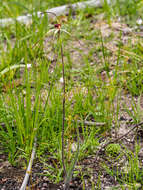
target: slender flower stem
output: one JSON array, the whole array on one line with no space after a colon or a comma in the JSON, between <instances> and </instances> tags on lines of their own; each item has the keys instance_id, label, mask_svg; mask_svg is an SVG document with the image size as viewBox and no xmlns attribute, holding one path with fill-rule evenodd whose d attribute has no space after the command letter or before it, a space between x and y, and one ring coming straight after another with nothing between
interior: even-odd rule
<instances>
[{"instance_id":1,"label":"slender flower stem","mask_svg":"<svg viewBox=\"0 0 143 190\"><path fill-rule=\"evenodd\" d=\"M64 61L63 48L62 43L60 40L61 52L62 66L62 70L63 84L63 110L62 125L62 161L64 173L64 176L66 176L66 170L64 156L64 150L65 146L64 142L64 138L65 124L65 93L66 95L65 88L65 74ZM59 31L59 35L58 35L60 39L60 29Z\"/></svg>"}]
</instances>

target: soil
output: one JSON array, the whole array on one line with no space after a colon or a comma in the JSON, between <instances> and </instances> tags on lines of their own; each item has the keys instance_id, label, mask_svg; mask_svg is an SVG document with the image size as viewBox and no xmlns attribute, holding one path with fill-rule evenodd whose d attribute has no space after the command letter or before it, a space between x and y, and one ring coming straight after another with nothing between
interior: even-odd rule
<instances>
[{"instance_id":1,"label":"soil","mask_svg":"<svg viewBox=\"0 0 143 190\"><path fill-rule=\"evenodd\" d=\"M95 189L108 190L114 187L120 187L118 182L115 177L108 174L104 168L105 163L109 168L114 168L115 172L117 168L124 168L129 159L125 156L123 156L122 159L112 162L107 156L104 149L99 149L99 152L84 159L77 163L76 170L80 171L78 176L72 178L72 180L70 183L70 190L80 190L84 189L84 186L86 190ZM12 167L6 159L6 156L0 154L0 190L19 190L23 180L25 174L25 170L19 167ZM32 170L31 175L27 189L40 190L63 190L63 182L59 183L60 184L55 184L49 181L48 177L43 175L44 165L36 160L35 161ZM122 140L121 146L123 147L125 145L130 150L134 151L135 144L136 138L140 139L140 144L143 148L143 130L141 129L137 131L136 130L132 131L129 135L125 136ZM124 134L130 129L129 123L131 123L130 118L122 115L121 114L120 119L122 122L122 127L119 128L117 133L119 136ZM143 165L143 149L141 149L139 153L139 159L142 167ZM113 128L112 135L113 133L112 140L116 139L115 138L115 131ZM103 139L102 137L101 141L105 141L108 140L108 136ZM126 190L128 190L127 184L123 184ZM82 178L83 176L83 180L81 180Z\"/></svg>"}]
</instances>

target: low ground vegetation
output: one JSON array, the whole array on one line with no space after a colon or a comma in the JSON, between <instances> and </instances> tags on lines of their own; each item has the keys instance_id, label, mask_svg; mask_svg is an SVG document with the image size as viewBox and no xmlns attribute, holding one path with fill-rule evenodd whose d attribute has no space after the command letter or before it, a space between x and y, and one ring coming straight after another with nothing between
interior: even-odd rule
<instances>
[{"instance_id":1,"label":"low ground vegetation","mask_svg":"<svg viewBox=\"0 0 143 190\"><path fill-rule=\"evenodd\" d=\"M0 189L19 189L23 179L25 171L29 161L35 138L37 143L36 148L36 155L32 169L28 185L30 189L63 189L64 177L62 154L63 148L62 140L63 114L63 97L65 97L64 138L64 159L66 171L72 178L68 183L70 189L122 189L141 190L143 185L143 151L142 147L143 139L143 131L142 126L143 116L142 112L143 108L143 71L142 67L143 55L142 1L119 1L114 2L111 7L105 0L102 8L89 8L75 12L71 12L68 16L62 16L47 22L47 15L40 19L33 15L33 22L28 25L17 23L1 29L0 36L0 107L0 184ZM11 16L10 13L2 15L4 9L11 11L9 2L5 1L5 3L0 14L4 17ZM16 4L19 8L13 7L17 10L17 14L24 13L24 9L20 4ZM58 35L57 24L61 23L60 40ZM63 61L64 65L65 93L63 91ZM60 5L57 0L54 5ZM63 54L61 51L61 45L63 49ZM43 1L44 5L48 2ZM35 4L35 9L30 10L37 10Z\"/></svg>"}]
</instances>

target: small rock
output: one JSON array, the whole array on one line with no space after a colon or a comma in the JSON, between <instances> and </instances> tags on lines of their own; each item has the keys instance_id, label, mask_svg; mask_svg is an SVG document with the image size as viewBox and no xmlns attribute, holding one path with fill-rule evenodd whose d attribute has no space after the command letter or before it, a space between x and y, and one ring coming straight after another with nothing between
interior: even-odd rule
<instances>
[{"instance_id":1,"label":"small rock","mask_svg":"<svg viewBox=\"0 0 143 190\"><path fill-rule=\"evenodd\" d=\"M48 179L45 175L43 178L44 181L48 181Z\"/></svg>"},{"instance_id":2,"label":"small rock","mask_svg":"<svg viewBox=\"0 0 143 190\"><path fill-rule=\"evenodd\" d=\"M48 187L47 183L43 183L43 187Z\"/></svg>"}]
</instances>

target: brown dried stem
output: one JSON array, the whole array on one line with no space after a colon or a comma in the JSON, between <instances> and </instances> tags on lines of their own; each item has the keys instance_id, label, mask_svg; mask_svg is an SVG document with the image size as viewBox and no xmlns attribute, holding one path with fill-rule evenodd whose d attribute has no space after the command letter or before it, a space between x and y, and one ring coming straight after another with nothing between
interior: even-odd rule
<instances>
[{"instance_id":1,"label":"brown dried stem","mask_svg":"<svg viewBox=\"0 0 143 190\"><path fill-rule=\"evenodd\" d=\"M32 151L31 157L28 165L24 179L22 184L20 188L20 190L25 190L28 182L29 181L29 177L31 173L33 162L35 156L36 150L37 139L35 136L35 139Z\"/></svg>"}]
</instances>

